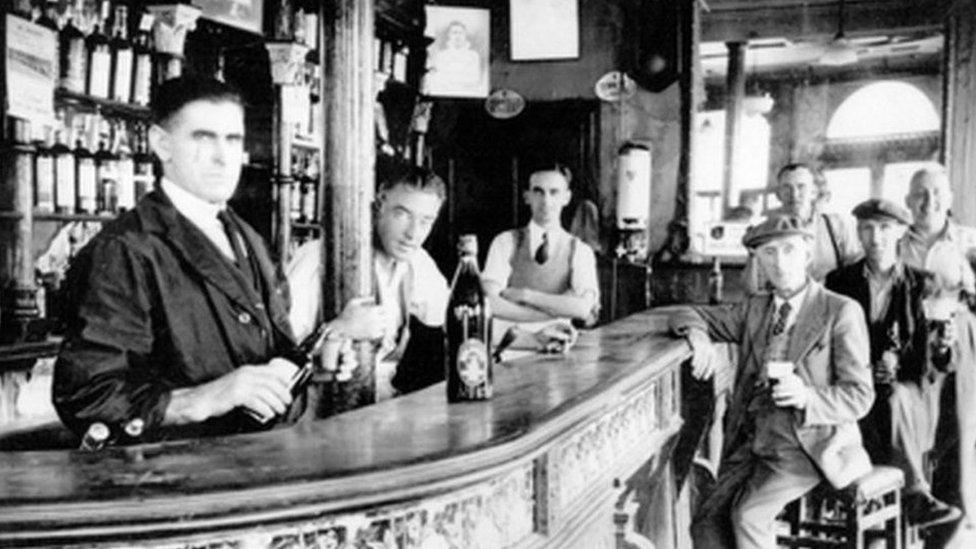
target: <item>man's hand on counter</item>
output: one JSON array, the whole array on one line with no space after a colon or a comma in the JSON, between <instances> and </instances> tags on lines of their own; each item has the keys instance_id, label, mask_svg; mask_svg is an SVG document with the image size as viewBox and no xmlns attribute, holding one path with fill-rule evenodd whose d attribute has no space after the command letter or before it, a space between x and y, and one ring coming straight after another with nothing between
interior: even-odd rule
<instances>
[{"instance_id":1,"label":"man's hand on counter","mask_svg":"<svg viewBox=\"0 0 976 549\"><path fill-rule=\"evenodd\" d=\"M266 364L242 366L221 377L196 387L172 390L170 401L165 413L164 424L198 423L213 417L221 416L238 407L246 407L262 417L273 417L284 413L293 400L290 391L290 381L298 368L290 361L276 357Z\"/></svg>"},{"instance_id":2,"label":"man's hand on counter","mask_svg":"<svg viewBox=\"0 0 976 549\"><path fill-rule=\"evenodd\" d=\"M696 379L703 380L709 379L714 373L715 365L713 345L707 333L703 330L695 328L690 328L685 335L693 353L691 360L692 370L692 374Z\"/></svg>"},{"instance_id":3,"label":"man's hand on counter","mask_svg":"<svg viewBox=\"0 0 976 549\"><path fill-rule=\"evenodd\" d=\"M540 350L545 353L560 353L568 351L576 342L578 338L578 332L568 321L556 321L541 328L533 334Z\"/></svg>"}]
</instances>

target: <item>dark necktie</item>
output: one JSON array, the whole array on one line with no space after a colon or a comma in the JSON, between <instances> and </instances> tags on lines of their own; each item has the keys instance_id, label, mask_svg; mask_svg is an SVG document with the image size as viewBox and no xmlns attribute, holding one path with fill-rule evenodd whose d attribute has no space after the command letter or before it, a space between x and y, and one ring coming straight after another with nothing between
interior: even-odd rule
<instances>
[{"instance_id":1,"label":"dark necktie","mask_svg":"<svg viewBox=\"0 0 976 549\"><path fill-rule=\"evenodd\" d=\"M772 333L774 336L778 336L782 334L786 327L787 319L791 310L791 306L789 302L785 302L779 307L777 319L772 328Z\"/></svg>"},{"instance_id":2,"label":"dark necktie","mask_svg":"<svg viewBox=\"0 0 976 549\"><path fill-rule=\"evenodd\" d=\"M535 261L539 264L544 264L548 260L549 254L549 247L548 234L543 232L542 238L542 242L537 249L534 256Z\"/></svg>"},{"instance_id":3,"label":"dark necktie","mask_svg":"<svg viewBox=\"0 0 976 549\"><path fill-rule=\"evenodd\" d=\"M221 210L216 217L222 224L232 248L235 258L235 263L249 284L253 287L255 286L249 256L245 250L243 238L236 222L227 210Z\"/></svg>"}]
</instances>

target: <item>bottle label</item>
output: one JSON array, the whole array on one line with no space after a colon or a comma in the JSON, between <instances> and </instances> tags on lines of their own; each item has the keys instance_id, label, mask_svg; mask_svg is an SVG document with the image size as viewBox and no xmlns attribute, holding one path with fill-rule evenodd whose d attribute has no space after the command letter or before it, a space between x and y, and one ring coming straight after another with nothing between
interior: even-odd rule
<instances>
[{"instance_id":1,"label":"bottle label","mask_svg":"<svg viewBox=\"0 0 976 549\"><path fill-rule=\"evenodd\" d=\"M68 212L72 212L76 206L75 187L75 159L73 155L69 154L62 154L57 157L56 164L56 204L59 211Z\"/></svg>"},{"instance_id":2,"label":"bottle label","mask_svg":"<svg viewBox=\"0 0 976 549\"><path fill-rule=\"evenodd\" d=\"M488 358L487 347L484 341L476 338L469 338L460 345L458 350L456 367L461 381L469 388L474 388L482 384L486 381L488 373Z\"/></svg>"},{"instance_id":3,"label":"bottle label","mask_svg":"<svg viewBox=\"0 0 976 549\"><path fill-rule=\"evenodd\" d=\"M65 77L62 83L63 87L70 91L78 93L85 93L86 60L85 49L85 44L83 39L73 39L69 41L68 50L64 72Z\"/></svg>"},{"instance_id":4,"label":"bottle label","mask_svg":"<svg viewBox=\"0 0 976 549\"><path fill-rule=\"evenodd\" d=\"M131 93L133 60L133 51L130 49L116 49L115 67L113 83L113 99L120 102L129 102Z\"/></svg>"},{"instance_id":5,"label":"bottle label","mask_svg":"<svg viewBox=\"0 0 976 549\"><path fill-rule=\"evenodd\" d=\"M54 187L55 183L54 164L54 159L49 156L38 156L36 163L36 206L39 211L52 212L54 208Z\"/></svg>"},{"instance_id":6,"label":"bottle label","mask_svg":"<svg viewBox=\"0 0 976 549\"><path fill-rule=\"evenodd\" d=\"M88 94L94 96L104 98L108 98L109 90L111 63L111 55L108 46L99 46L91 52L90 61Z\"/></svg>"},{"instance_id":7,"label":"bottle label","mask_svg":"<svg viewBox=\"0 0 976 549\"><path fill-rule=\"evenodd\" d=\"M96 168L93 160L89 159L83 159L78 162L78 191L77 196L79 208L82 212L92 213L96 212L97 182Z\"/></svg>"},{"instance_id":8,"label":"bottle label","mask_svg":"<svg viewBox=\"0 0 976 549\"><path fill-rule=\"evenodd\" d=\"M117 190L118 198L118 208L128 210L134 208L136 201L136 196L134 172L134 163L130 157L119 160L118 166L118 186Z\"/></svg>"},{"instance_id":9,"label":"bottle label","mask_svg":"<svg viewBox=\"0 0 976 549\"><path fill-rule=\"evenodd\" d=\"M139 105L148 105L150 98L151 70L151 57L147 54L136 55L133 80L132 101Z\"/></svg>"}]
</instances>

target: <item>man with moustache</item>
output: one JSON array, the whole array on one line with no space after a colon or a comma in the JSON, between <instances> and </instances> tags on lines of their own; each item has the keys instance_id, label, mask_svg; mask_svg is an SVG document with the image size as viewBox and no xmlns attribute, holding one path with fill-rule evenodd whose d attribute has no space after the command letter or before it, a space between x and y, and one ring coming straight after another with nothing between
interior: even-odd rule
<instances>
[{"instance_id":1,"label":"man with moustache","mask_svg":"<svg viewBox=\"0 0 976 549\"><path fill-rule=\"evenodd\" d=\"M387 312L380 329L382 339L376 373L376 399L381 400L426 387L444 379L443 356L444 348L442 327L445 320L449 291L447 282L428 253L422 246L431 232L446 195L445 184L441 178L426 170L408 166L399 166L380 182L374 207L373 268L379 306ZM286 270L292 293L291 325L299 337L312 331L320 315L322 280L322 240L313 240L299 248ZM549 324L534 332L519 331L512 347L534 349L555 345L565 349L575 341L576 333L569 324Z\"/></svg>"},{"instance_id":2,"label":"man with moustache","mask_svg":"<svg viewBox=\"0 0 976 549\"><path fill-rule=\"evenodd\" d=\"M244 152L244 110L239 93L215 79L186 76L164 82L154 95L150 145L163 167L162 183L129 211L107 225L74 259L67 277L66 332L54 370L53 402L65 425L81 435L94 423L103 423L122 441L163 436L163 427L178 427L181 434L219 434L261 428L240 413L243 407L265 418L297 415L289 388L297 365L283 358L294 351L295 341L287 321L287 289L258 234L226 205L237 188ZM336 326L362 337L372 336L370 324L352 322L348 310Z\"/></svg>"},{"instance_id":3,"label":"man with moustache","mask_svg":"<svg viewBox=\"0 0 976 549\"><path fill-rule=\"evenodd\" d=\"M874 398L868 355L868 338L862 314L855 301L825 289L808 274L814 237L805 222L794 216L773 216L748 230L742 242L752 250L773 289L771 293L750 296L743 302L726 306L698 306L679 309L670 319L672 332L687 339L693 351L692 372L697 379L711 378L716 363L710 359L712 341L740 344L741 350L730 409L726 414L724 444L716 485L698 508L691 530L695 547L775 548L775 518L785 505L826 480L839 489L872 469L856 422L867 413Z\"/></svg>"},{"instance_id":4,"label":"man with moustache","mask_svg":"<svg viewBox=\"0 0 976 549\"><path fill-rule=\"evenodd\" d=\"M531 210L532 218L526 227L503 232L494 238L489 249L483 273L483 282L496 318L514 322L534 322L560 318L567 318L585 324L595 323L599 305L599 285L597 276L595 255L591 247L563 229L561 225L561 213L572 197L569 187L570 173L562 164L554 163L533 171L523 198Z\"/></svg>"},{"instance_id":5,"label":"man with moustache","mask_svg":"<svg viewBox=\"0 0 976 549\"><path fill-rule=\"evenodd\" d=\"M870 199L854 207L858 233L865 255L863 260L828 273L826 284L828 288L855 299L861 304L869 329L875 389L878 396L870 413L860 423L866 446L874 462L902 466L906 477L904 505L909 523L929 525L953 520L959 516L959 510L933 497L922 466L924 452L932 449L938 416L938 402L942 381L951 356L945 353L952 343L944 341L932 346L923 301L935 288L932 274L904 264L897 255L898 243L911 220L909 211L884 199Z\"/></svg>"}]
</instances>

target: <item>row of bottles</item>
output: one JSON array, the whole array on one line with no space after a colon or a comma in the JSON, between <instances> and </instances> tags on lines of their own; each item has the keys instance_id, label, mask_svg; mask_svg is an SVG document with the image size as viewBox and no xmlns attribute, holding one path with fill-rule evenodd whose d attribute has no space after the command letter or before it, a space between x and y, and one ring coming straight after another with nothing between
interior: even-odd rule
<instances>
[{"instance_id":1,"label":"row of bottles","mask_svg":"<svg viewBox=\"0 0 976 549\"><path fill-rule=\"evenodd\" d=\"M318 196L320 165L319 151L310 150L297 150L293 151L291 163L292 179L290 191L290 218L292 222L307 223L317 223L319 219L318 210Z\"/></svg>"},{"instance_id":2,"label":"row of bottles","mask_svg":"<svg viewBox=\"0 0 976 549\"><path fill-rule=\"evenodd\" d=\"M385 74L396 81L403 83L407 83L407 63L409 55L409 48L398 41L385 39L378 37L374 39L374 72Z\"/></svg>"},{"instance_id":3,"label":"row of bottles","mask_svg":"<svg viewBox=\"0 0 976 549\"><path fill-rule=\"evenodd\" d=\"M148 145L148 128L146 124L107 119L96 113L68 113L61 109L54 128L48 127L43 139L35 142L36 148L34 159L34 208L39 213L91 214L114 215L121 211L132 209L140 197L151 189L154 181L153 164Z\"/></svg>"},{"instance_id":4,"label":"row of bottles","mask_svg":"<svg viewBox=\"0 0 976 549\"><path fill-rule=\"evenodd\" d=\"M136 21L131 20L128 6L119 2L113 7L111 0L36 0L25 14L23 5L15 12L58 34L58 87L73 93L90 95L97 98L144 106L149 105L152 80L152 55L153 49L151 32L154 19L148 12L141 12Z\"/></svg>"},{"instance_id":5,"label":"row of bottles","mask_svg":"<svg viewBox=\"0 0 976 549\"><path fill-rule=\"evenodd\" d=\"M292 0L276 0L275 11L271 36L274 41L292 41L305 46L315 51L318 47L318 33L319 21L314 2L308 5Z\"/></svg>"}]
</instances>

